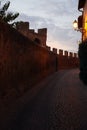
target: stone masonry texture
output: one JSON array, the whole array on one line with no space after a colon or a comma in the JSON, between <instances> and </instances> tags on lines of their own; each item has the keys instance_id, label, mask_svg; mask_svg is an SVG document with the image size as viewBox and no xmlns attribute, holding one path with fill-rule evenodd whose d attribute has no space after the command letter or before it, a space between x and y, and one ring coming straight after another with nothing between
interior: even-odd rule
<instances>
[{"instance_id":1,"label":"stone masonry texture","mask_svg":"<svg viewBox=\"0 0 87 130\"><path fill-rule=\"evenodd\" d=\"M22 95L28 90L45 77L51 74L52 74L60 69L69 69L78 67L78 59L74 53L74 56L76 57L72 57L72 53L70 56L66 55L63 55L62 52L58 54L54 52L49 50L45 47L38 45L30 39L26 37L22 34L20 33L16 30L10 27L10 25L6 24L1 21L0 22L0 100L1 104L8 104L14 100ZM41 32L39 29L39 33Z\"/></svg>"}]
</instances>

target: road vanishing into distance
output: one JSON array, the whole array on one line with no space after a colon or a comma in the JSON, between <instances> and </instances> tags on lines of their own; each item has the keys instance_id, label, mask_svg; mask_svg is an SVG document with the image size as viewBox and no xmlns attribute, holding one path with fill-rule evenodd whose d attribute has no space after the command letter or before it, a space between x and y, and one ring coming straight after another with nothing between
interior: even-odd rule
<instances>
[{"instance_id":1,"label":"road vanishing into distance","mask_svg":"<svg viewBox=\"0 0 87 130\"><path fill-rule=\"evenodd\" d=\"M73 69L71 70L61 70L50 76L46 78L28 92L22 97L14 104L13 104L11 108L9 108L8 116L9 117L4 119L4 122L1 123L1 128L0 130L87 130L87 86L86 86L80 81L79 76L79 70L77 69Z\"/></svg>"}]
</instances>

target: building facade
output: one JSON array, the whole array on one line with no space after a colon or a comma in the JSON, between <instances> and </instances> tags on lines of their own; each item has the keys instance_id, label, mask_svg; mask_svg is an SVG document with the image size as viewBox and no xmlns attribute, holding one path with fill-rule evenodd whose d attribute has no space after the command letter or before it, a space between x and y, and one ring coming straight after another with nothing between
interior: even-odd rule
<instances>
[{"instance_id":1,"label":"building facade","mask_svg":"<svg viewBox=\"0 0 87 130\"><path fill-rule=\"evenodd\" d=\"M83 14L79 16L78 19L78 27L80 30L82 34L82 41L86 40L87 38L87 0L79 0L78 5L78 10Z\"/></svg>"}]
</instances>

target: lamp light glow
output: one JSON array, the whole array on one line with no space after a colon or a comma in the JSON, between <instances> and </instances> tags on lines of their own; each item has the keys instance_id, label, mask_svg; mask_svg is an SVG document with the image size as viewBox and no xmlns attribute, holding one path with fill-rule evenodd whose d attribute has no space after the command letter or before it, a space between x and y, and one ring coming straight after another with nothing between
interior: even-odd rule
<instances>
[{"instance_id":1,"label":"lamp light glow","mask_svg":"<svg viewBox=\"0 0 87 130\"><path fill-rule=\"evenodd\" d=\"M78 23L76 19L73 23L74 30L77 30L78 28Z\"/></svg>"}]
</instances>

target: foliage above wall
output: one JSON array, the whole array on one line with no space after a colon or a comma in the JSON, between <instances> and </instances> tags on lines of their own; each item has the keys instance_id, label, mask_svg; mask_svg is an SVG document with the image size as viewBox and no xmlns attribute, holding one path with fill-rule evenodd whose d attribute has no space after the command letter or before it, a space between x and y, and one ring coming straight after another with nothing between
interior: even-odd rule
<instances>
[{"instance_id":1,"label":"foliage above wall","mask_svg":"<svg viewBox=\"0 0 87 130\"><path fill-rule=\"evenodd\" d=\"M3 21L12 25L13 27L15 24L15 22L13 22L19 15L19 13L15 13L15 14L11 12L8 12L8 9L10 5L10 1L6 2L1 8L0 6L0 17Z\"/></svg>"}]
</instances>

